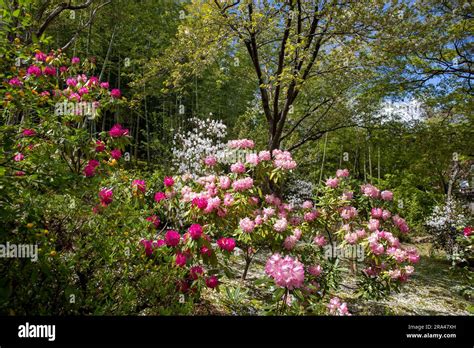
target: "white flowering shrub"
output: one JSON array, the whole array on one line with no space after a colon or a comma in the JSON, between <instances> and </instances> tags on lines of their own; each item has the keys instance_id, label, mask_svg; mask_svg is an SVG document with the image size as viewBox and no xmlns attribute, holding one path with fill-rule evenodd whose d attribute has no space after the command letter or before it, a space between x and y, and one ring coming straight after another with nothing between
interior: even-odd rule
<instances>
[{"instance_id":1,"label":"white flowering shrub","mask_svg":"<svg viewBox=\"0 0 474 348\"><path fill-rule=\"evenodd\" d=\"M227 134L227 126L219 120L192 118L189 121L193 127L190 131L185 131L181 129L174 135L172 152L173 156L172 162L177 172L181 174L188 173L197 176L204 174L206 169L203 159L208 156L222 153L227 146L223 141Z\"/></svg>"},{"instance_id":2,"label":"white flowering shrub","mask_svg":"<svg viewBox=\"0 0 474 348\"><path fill-rule=\"evenodd\" d=\"M446 204L437 206L434 208L432 213L425 222L426 227L434 239L434 245L446 251L448 258L452 257L453 253L455 253L457 248L457 244L456 240L459 235L459 230L468 224L468 217L466 216L462 206L458 201L451 199L446 202Z\"/></svg>"},{"instance_id":3,"label":"white flowering shrub","mask_svg":"<svg viewBox=\"0 0 474 348\"><path fill-rule=\"evenodd\" d=\"M287 187L285 196L286 196L288 202L293 206L302 206L303 202L313 197L314 185L312 182L299 179L297 179L289 182Z\"/></svg>"}]
</instances>

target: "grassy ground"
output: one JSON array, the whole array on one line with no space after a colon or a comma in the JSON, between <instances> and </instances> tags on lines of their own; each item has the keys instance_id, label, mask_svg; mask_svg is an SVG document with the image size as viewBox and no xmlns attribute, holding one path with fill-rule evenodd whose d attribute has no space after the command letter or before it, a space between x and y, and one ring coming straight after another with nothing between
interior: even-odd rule
<instances>
[{"instance_id":1,"label":"grassy ground","mask_svg":"<svg viewBox=\"0 0 474 348\"><path fill-rule=\"evenodd\" d=\"M430 243L416 243L421 256L420 262L416 266L416 272L402 289L400 293L391 294L387 299L377 301L365 300L357 298L354 292L355 279L349 272L343 275L343 285L338 295L342 299L348 303L350 311L355 315L474 315L474 299L462 291L469 286L466 280L461 274L450 269L450 264L442 253L432 254ZM239 279L226 280L222 285L219 292L206 290L203 303L198 308L198 314L231 315L259 314L259 309L265 297L271 295L253 285L253 280L263 277L265 256L261 255L253 261L246 282ZM236 257L233 261L232 268L243 270L242 258ZM241 290L237 295L231 291L230 297L226 290L226 286L231 289L240 288Z\"/></svg>"}]
</instances>

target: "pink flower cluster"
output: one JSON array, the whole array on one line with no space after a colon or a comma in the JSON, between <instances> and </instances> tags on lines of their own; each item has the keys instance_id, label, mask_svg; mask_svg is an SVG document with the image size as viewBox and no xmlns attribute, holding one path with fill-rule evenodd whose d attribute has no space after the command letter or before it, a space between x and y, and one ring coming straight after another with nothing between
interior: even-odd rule
<instances>
[{"instance_id":1,"label":"pink flower cluster","mask_svg":"<svg viewBox=\"0 0 474 348\"><path fill-rule=\"evenodd\" d=\"M109 205L112 202L113 198L113 193L112 189L106 188L104 188L99 191L99 197L101 205L105 207Z\"/></svg>"},{"instance_id":2,"label":"pink flower cluster","mask_svg":"<svg viewBox=\"0 0 474 348\"><path fill-rule=\"evenodd\" d=\"M371 198L379 198L380 191L374 186L370 184L366 184L361 186L361 190L364 195Z\"/></svg>"},{"instance_id":3,"label":"pink flower cluster","mask_svg":"<svg viewBox=\"0 0 474 348\"><path fill-rule=\"evenodd\" d=\"M119 137L126 136L129 134L129 130L125 128L123 128L121 124L116 124L110 129L109 134L112 137L118 138Z\"/></svg>"},{"instance_id":4,"label":"pink flower cluster","mask_svg":"<svg viewBox=\"0 0 474 348\"><path fill-rule=\"evenodd\" d=\"M393 222L398 228L401 232L406 234L407 233L409 232L409 228L408 225L404 219L397 215L396 215L392 217Z\"/></svg>"},{"instance_id":5,"label":"pink flower cluster","mask_svg":"<svg viewBox=\"0 0 474 348\"><path fill-rule=\"evenodd\" d=\"M276 149L272 151L273 157L273 163L276 168L278 168L286 170L290 170L296 168L297 164L292 158L291 153L287 151L283 151L278 149Z\"/></svg>"},{"instance_id":6,"label":"pink flower cluster","mask_svg":"<svg viewBox=\"0 0 474 348\"><path fill-rule=\"evenodd\" d=\"M248 139L238 139L236 140L230 140L227 145L229 148L236 149L253 149L255 145L253 141Z\"/></svg>"},{"instance_id":7,"label":"pink flower cluster","mask_svg":"<svg viewBox=\"0 0 474 348\"><path fill-rule=\"evenodd\" d=\"M232 183L232 186L235 191L240 192L247 190L253 187L253 180L251 177L247 177L242 179L237 180Z\"/></svg>"},{"instance_id":8,"label":"pink flower cluster","mask_svg":"<svg viewBox=\"0 0 474 348\"><path fill-rule=\"evenodd\" d=\"M276 284L281 287L284 287L290 290L302 287L305 277L303 264L297 260L290 257L291 256L286 256L283 258L278 254L273 254L268 260L265 267L265 271L269 276L273 278Z\"/></svg>"},{"instance_id":9,"label":"pink flower cluster","mask_svg":"<svg viewBox=\"0 0 474 348\"><path fill-rule=\"evenodd\" d=\"M84 175L87 177L91 177L95 175L95 171L98 166L99 166L100 162L94 159L91 159L85 167L83 171Z\"/></svg>"},{"instance_id":10,"label":"pink flower cluster","mask_svg":"<svg viewBox=\"0 0 474 348\"><path fill-rule=\"evenodd\" d=\"M348 303L343 302L342 304L341 300L337 297L335 297L330 300L328 307L330 313L334 315L345 316L350 316L351 314L348 309L347 304Z\"/></svg>"},{"instance_id":11,"label":"pink flower cluster","mask_svg":"<svg viewBox=\"0 0 474 348\"><path fill-rule=\"evenodd\" d=\"M133 180L132 185L132 189L133 191L139 193L137 192L145 193L146 189L146 184L144 180L140 180L136 179L138 180Z\"/></svg>"},{"instance_id":12,"label":"pink flower cluster","mask_svg":"<svg viewBox=\"0 0 474 348\"><path fill-rule=\"evenodd\" d=\"M233 251L236 245L236 244L235 240L231 238L226 238L224 237L217 240L217 245L222 249L226 251L231 252Z\"/></svg>"}]
</instances>

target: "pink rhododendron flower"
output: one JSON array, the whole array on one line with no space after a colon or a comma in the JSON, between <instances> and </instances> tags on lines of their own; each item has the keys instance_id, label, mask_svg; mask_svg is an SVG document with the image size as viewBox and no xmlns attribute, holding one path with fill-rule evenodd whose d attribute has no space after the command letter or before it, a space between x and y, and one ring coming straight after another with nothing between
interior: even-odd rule
<instances>
[{"instance_id":1,"label":"pink rhododendron flower","mask_svg":"<svg viewBox=\"0 0 474 348\"><path fill-rule=\"evenodd\" d=\"M387 210L383 210L382 214L382 218L384 221L388 220L391 216L391 212Z\"/></svg>"},{"instance_id":2,"label":"pink rhododendron flower","mask_svg":"<svg viewBox=\"0 0 474 348\"><path fill-rule=\"evenodd\" d=\"M89 93L89 89L86 87L82 87L78 90L78 94L81 96L85 95L83 94L87 94Z\"/></svg>"},{"instance_id":3,"label":"pink rhododendron flower","mask_svg":"<svg viewBox=\"0 0 474 348\"><path fill-rule=\"evenodd\" d=\"M86 166L83 171L84 175L87 177L91 177L95 175L95 168L90 166Z\"/></svg>"},{"instance_id":4,"label":"pink rhododendron flower","mask_svg":"<svg viewBox=\"0 0 474 348\"><path fill-rule=\"evenodd\" d=\"M351 315L348 310L347 303L341 303L340 299L337 297L335 297L330 300L330 302L328 306L329 312L334 315L345 316L349 316Z\"/></svg>"},{"instance_id":5,"label":"pink rhododendron flower","mask_svg":"<svg viewBox=\"0 0 474 348\"><path fill-rule=\"evenodd\" d=\"M371 250L374 255L380 255L384 253L384 246L382 244L378 243L372 243L371 242L370 247Z\"/></svg>"},{"instance_id":6,"label":"pink rhododendron flower","mask_svg":"<svg viewBox=\"0 0 474 348\"><path fill-rule=\"evenodd\" d=\"M366 184L361 186L361 190L364 195L371 198L378 198L380 193L380 191L374 186L370 184Z\"/></svg>"},{"instance_id":7,"label":"pink rhododendron flower","mask_svg":"<svg viewBox=\"0 0 474 348\"><path fill-rule=\"evenodd\" d=\"M214 274L206 279L206 286L210 288L215 288L219 285L219 281L217 277Z\"/></svg>"},{"instance_id":8,"label":"pink rhododendron flower","mask_svg":"<svg viewBox=\"0 0 474 348\"><path fill-rule=\"evenodd\" d=\"M217 164L217 160L215 156L209 155L211 156L207 156L204 160L204 164L207 166L211 167L216 165Z\"/></svg>"},{"instance_id":9,"label":"pink rhododendron flower","mask_svg":"<svg viewBox=\"0 0 474 348\"><path fill-rule=\"evenodd\" d=\"M349 233L344 236L345 241L349 244L351 244L351 245L356 243L358 239L358 237L357 233L353 232L355 233Z\"/></svg>"},{"instance_id":10,"label":"pink rhododendron flower","mask_svg":"<svg viewBox=\"0 0 474 348\"><path fill-rule=\"evenodd\" d=\"M312 209L313 207L313 202L309 201L304 201L302 205L302 208L305 209Z\"/></svg>"},{"instance_id":11,"label":"pink rhododendron flower","mask_svg":"<svg viewBox=\"0 0 474 348\"><path fill-rule=\"evenodd\" d=\"M349 201L353 199L353 192L351 191L346 191L342 194L341 198L344 200Z\"/></svg>"},{"instance_id":12,"label":"pink rhododendron flower","mask_svg":"<svg viewBox=\"0 0 474 348\"><path fill-rule=\"evenodd\" d=\"M336 178L330 178L326 180L326 186L332 188L336 188L339 184L339 180Z\"/></svg>"},{"instance_id":13,"label":"pink rhododendron flower","mask_svg":"<svg viewBox=\"0 0 474 348\"><path fill-rule=\"evenodd\" d=\"M319 216L319 212L316 210L311 210L313 211L307 212L303 215L305 221L310 222L314 220Z\"/></svg>"},{"instance_id":14,"label":"pink rhododendron flower","mask_svg":"<svg viewBox=\"0 0 474 348\"><path fill-rule=\"evenodd\" d=\"M193 224L189 227L188 231L190 234L192 239L195 240L199 239L201 236L203 232L202 228L200 224Z\"/></svg>"},{"instance_id":15,"label":"pink rhododendron flower","mask_svg":"<svg viewBox=\"0 0 474 348\"><path fill-rule=\"evenodd\" d=\"M255 227L255 222L250 219L251 218L246 217L246 218L240 220L239 225L242 230L247 233L249 233L253 231Z\"/></svg>"},{"instance_id":16,"label":"pink rhododendron flower","mask_svg":"<svg viewBox=\"0 0 474 348\"><path fill-rule=\"evenodd\" d=\"M235 191L239 192L247 190L253 187L253 179L249 177L246 178L237 180L233 182L232 186Z\"/></svg>"},{"instance_id":17,"label":"pink rhododendron flower","mask_svg":"<svg viewBox=\"0 0 474 348\"><path fill-rule=\"evenodd\" d=\"M137 179L132 181L132 189L136 191L141 191L139 192L145 193L146 189L146 184L144 180L139 180Z\"/></svg>"},{"instance_id":18,"label":"pink rhododendron flower","mask_svg":"<svg viewBox=\"0 0 474 348\"><path fill-rule=\"evenodd\" d=\"M247 154L246 157L246 163L254 166L258 165L260 160L257 154Z\"/></svg>"},{"instance_id":19,"label":"pink rhododendron flower","mask_svg":"<svg viewBox=\"0 0 474 348\"><path fill-rule=\"evenodd\" d=\"M129 130L124 128L123 128L121 124L116 124L110 129L109 134L112 137L118 137L125 136L129 134Z\"/></svg>"},{"instance_id":20,"label":"pink rhododendron flower","mask_svg":"<svg viewBox=\"0 0 474 348\"><path fill-rule=\"evenodd\" d=\"M104 89L108 89L109 87L109 82L102 82L101 84L100 82L100 87Z\"/></svg>"},{"instance_id":21,"label":"pink rhododendron flower","mask_svg":"<svg viewBox=\"0 0 474 348\"><path fill-rule=\"evenodd\" d=\"M286 151L282 151L278 149L274 149L272 153L274 159L273 163L276 168L278 168L286 170L290 170L296 168L297 164L292 158L290 152Z\"/></svg>"},{"instance_id":22,"label":"pink rhododendron flower","mask_svg":"<svg viewBox=\"0 0 474 348\"><path fill-rule=\"evenodd\" d=\"M268 260L266 264L265 271L269 276L273 278L276 284L281 287L284 287L290 290L302 287L304 280L304 267L302 263L294 259L289 256L283 258L278 254L273 254Z\"/></svg>"},{"instance_id":23,"label":"pink rhododendron flower","mask_svg":"<svg viewBox=\"0 0 474 348\"><path fill-rule=\"evenodd\" d=\"M229 177L225 176L220 176L219 179L219 184L222 189L227 190L231 185L231 179Z\"/></svg>"},{"instance_id":24,"label":"pink rhododendron flower","mask_svg":"<svg viewBox=\"0 0 474 348\"><path fill-rule=\"evenodd\" d=\"M175 246L179 244L180 239L180 235L177 231L173 230L169 230L165 235L165 237L164 239L167 246L175 247Z\"/></svg>"},{"instance_id":25,"label":"pink rhododendron flower","mask_svg":"<svg viewBox=\"0 0 474 348\"><path fill-rule=\"evenodd\" d=\"M254 147L254 143L252 140L246 139L240 139L236 140L230 140L227 145L229 148L236 149L251 149Z\"/></svg>"},{"instance_id":26,"label":"pink rhododendron flower","mask_svg":"<svg viewBox=\"0 0 474 348\"><path fill-rule=\"evenodd\" d=\"M292 250L295 246L298 240L297 239L294 235L293 235L286 237L283 243L284 248L288 250Z\"/></svg>"},{"instance_id":27,"label":"pink rhododendron flower","mask_svg":"<svg viewBox=\"0 0 474 348\"><path fill-rule=\"evenodd\" d=\"M358 238L364 238L366 235L366 231L363 229L358 229L360 230L356 230L355 233L356 233Z\"/></svg>"},{"instance_id":28,"label":"pink rhododendron flower","mask_svg":"<svg viewBox=\"0 0 474 348\"><path fill-rule=\"evenodd\" d=\"M349 175L349 170L347 169L338 169L336 172L336 176L337 178L348 177Z\"/></svg>"},{"instance_id":29,"label":"pink rhododendron flower","mask_svg":"<svg viewBox=\"0 0 474 348\"><path fill-rule=\"evenodd\" d=\"M302 232L299 228L295 228L293 232L293 234L297 240L300 240L302 233Z\"/></svg>"},{"instance_id":30,"label":"pink rhododendron flower","mask_svg":"<svg viewBox=\"0 0 474 348\"><path fill-rule=\"evenodd\" d=\"M372 232L378 230L378 229L380 226L380 221L376 219L370 219L367 225L369 230Z\"/></svg>"},{"instance_id":31,"label":"pink rhododendron flower","mask_svg":"<svg viewBox=\"0 0 474 348\"><path fill-rule=\"evenodd\" d=\"M163 182L166 187L170 187L174 185L174 181L173 177L172 177L169 176L165 177Z\"/></svg>"},{"instance_id":32,"label":"pink rhododendron flower","mask_svg":"<svg viewBox=\"0 0 474 348\"><path fill-rule=\"evenodd\" d=\"M322 247L326 245L327 243L327 242L324 236L318 235L314 237L313 241L315 245Z\"/></svg>"},{"instance_id":33,"label":"pink rhododendron flower","mask_svg":"<svg viewBox=\"0 0 474 348\"><path fill-rule=\"evenodd\" d=\"M122 154L120 150L118 149L115 149L111 150L110 154L112 158L117 160L121 158L122 156Z\"/></svg>"},{"instance_id":34,"label":"pink rhododendron flower","mask_svg":"<svg viewBox=\"0 0 474 348\"><path fill-rule=\"evenodd\" d=\"M69 69L65 66L61 66L59 69L61 73L67 72L68 70Z\"/></svg>"},{"instance_id":35,"label":"pink rhododendron flower","mask_svg":"<svg viewBox=\"0 0 474 348\"><path fill-rule=\"evenodd\" d=\"M372 208L371 210L371 214L372 218L377 219L378 219L382 218L383 210L380 208Z\"/></svg>"},{"instance_id":36,"label":"pink rhododendron flower","mask_svg":"<svg viewBox=\"0 0 474 348\"><path fill-rule=\"evenodd\" d=\"M142 244L144 246L146 255L149 256L151 256L153 253L153 246L151 241L150 240L142 239L141 241L140 239L140 244Z\"/></svg>"},{"instance_id":37,"label":"pink rhododendron flower","mask_svg":"<svg viewBox=\"0 0 474 348\"><path fill-rule=\"evenodd\" d=\"M321 265L314 265L316 266L312 266L308 267L308 271L311 275L315 276L319 276L322 272L322 268Z\"/></svg>"},{"instance_id":38,"label":"pink rhododendron flower","mask_svg":"<svg viewBox=\"0 0 474 348\"><path fill-rule=\"evenodd\" d=\"M166 197L165 193L161 192L156 192L154 196L154 198L155 202L159 203L161 201L166 199Z\"/></svg>"},{"instance_id":39,"label":"pink rhododendron flower","mask_svg":"<svg viewBox=\"0 0 474 348\"><path fill-rule=\"evenodd\" d=\"M402 233L407 233L409 232L409 228L405 220L398 215L396 215L392 217L392 219L394 223L399 229Z\"/></svg>"},{"instance_id":40,"label":"pink rhododendron flower","mask_svg":"<svg viewBox=\"0 0 474 348\"><path fill-rule=\"evenodd\" d=\"M357 210L355 207L349 206L347 207L343 207L341 211L340 215L343 219L348 220L353 218L357 216L358 214Z\"/></svg>"},{"instance_id":41,"label":"pink rhododendron flower","mask_svg":"<svg viewBox=\"0 0 474 348\"><path fill-rule=\"evenodd\" d=\"M111 203L113 199L113 193L112 189L104 188L99 191L99 196L101 203L101 205L105 207Z\"/></svg>"},{"instance_id":42,"label":"pink rhododendron flower","mask_svg":"<svg viewBox=\"0 0 474 348\"><path fill-rule=\"evenodd\" d=\"M231 172L234 173L241 174L239 173L244 173L246 169L244 164L240 162L238 162L236 163L231 165Z\"/></svg>"},{"instance_id":43,"label":"pink rhododendron flower","mask_svg":"<svg viewBox=\"0 0 474 348\"><path fill-rule=\"evenodd\" d=\"M74 78L68 78L66 81L66 85L70 87L75 87L77 84L77 80Z\"/></svg>"},{"instance_id":44,"label":"pink rhododendron flower","mask_svg":"<svg viewBox=\"0 0 474 348\"><path fill-rule=\"evenodd\" d=\"M261 215L257 215L254 220L256 226L260 226L264 221L263 217Z\"/></svg>"},{"instance_id":45,"label":"pink rhododendron flower","mask_svg":"<svg viewBox=\"0 0 474 348\"><path fill-rule=\"evenodd\" d=\"M266 161L271 160L271 153L269 151L263 150L265 151L260 151L258 155L259 160L262 161Z\"/></svg>"},{"instance_id":46,"label":"pink rhododendron flower","mask_svg":"<svg viewBox=\"0 0 474 348\"><path fill-rule=\"evenodd\" d=\"M17 153L14 157L14 161L19 162L24 160L25 156L21 153Z\"/></svg>"},{"instance_id":47,"label":"pink rhododendron flower","mask_svg":"<svg viewBox=\"0 0 474 348\"><path fill-rule=\"evenodd\" d=\"M385 190L386 191L382 191L380 195L382 199L383 200L387 201L391 201L393 198L393 192Z\"/></svg>"},{"instance_id":48,"label":"pink rhododendron flower","mask_svg":"<svg viewBox=\"0 0 474 348\"><path fill-rule=\"evenodd\" d=\"M231 238L226 238L224 237L217 240L217 244L220 248L229 252L232 252L234 249L236 245L236 244L235 240Z\"/></svg>"},{"instance_id":49,"label":"pink rhododendron flower","mask_svg":"<svg viewBox=\"0 0 474 348\"><path fill-rule=\"evenodd\" d=\"M80 62L80 58L78 57L72 57L71 60L71 64L76 65L74 64L79 64Z\"/></svg>"},{"instance_id":50,"label":"pink rhododendron flower","mask_svg":"<svg viewBox=\"0 0 474 348\"><path fill-rule=\"evenodd\" d=\"M418 263L420 258L420 256L417 251L416 249L408 249L410 250L406 250L407 254L407 260L411 263Z\"/></svg>"},{"instance_id":51,"label":"pink rhododendron flower","mask_svg":"<svg viewBox=\"0 0 474 348\"><path fill-rule=\"evenodd\" d=\"M277 220L276 221L273 226L273 229L278 232L282 232L286 230L288 225L287 219L286 218L282 218Z\"/></svg>"}]
</instances>

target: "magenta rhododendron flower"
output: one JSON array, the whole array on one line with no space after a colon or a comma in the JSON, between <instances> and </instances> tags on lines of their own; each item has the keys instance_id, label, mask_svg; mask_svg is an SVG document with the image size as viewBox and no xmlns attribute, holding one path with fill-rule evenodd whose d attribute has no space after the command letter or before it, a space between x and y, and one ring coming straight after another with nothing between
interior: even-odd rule
<instances>
[{"instance_id":1,"label":"magenta rhododendron flower","mask_svg":"<svg viewBox=\"0 0 474 348\"><path fill-rule=\"evenodd\" d=\"M125 128L123 128L121 124L116 124L110 129L109 134L112 137L120 137L125 136L129 134L129 130Z\"/></svg>"},{"instance_id":2,"label":"magenta rhododendron flower","mask_svg":"<svg viewBox=\"0 0 474 348\"><path fill-rule=\"evenodd\" d=\"M121 96L121 91L118 89L112 89L110 93L110 95L113 97L111 98L119 99Z\"/></svg>"},{"instance_id":3,"label":"magenta rhododendron flower","mask_svg":"<svg viewBox=\"0 0 474 348\"><path fill-rule=\"evenodd\" d=\"M37 77L41 76L42 74L41 68L35 65L32 65L28 67L27 72L28 75L35 75Z\"/></svg>"},{"instance_id":4,"label":"magenta rhododendron flower","mask_svg":"<svg viewBox=\"0 0 474 348\"><path fill-rule=\"evenodd\" d=\"M289 256L283 258L278 254L273 254L268 260L265 267L265 271L269 276L273 278L276 284L281 287L284 287L290 290L302 287L304 280L304 267L302 263L294 259Z\"/></svg>"},{"instance_id":5,"label":"magenta rhododendron flower","mask_svg":"<svg viewBox=\"0 0 474 348\"><path fill-rule=\"evenodd\" d=\"M326 180L326 186L332 188L336 188L339 184L339 180L336 178L330 178Z\"/></svg>"},{"instance_id":6,"label":"magenta rhododendron flower","mask_svg":"<svg viewBox=\"0 0 474 348\"><path fill-rule=\"evenodd\" d=\"M36 135L36 131L33 129L24 129L22 133L24 137L32 137Z\"/></svg>"},{"instance_id":7,"label":"magenta rhododendron flower","mask_svg":"<svg viewBox=\"0 0 474 348\"><path fill-rule=\"evenodd\" d=\"M193 205L198 207L200 210L204 210L207 206L208 205L208 201L207 198L203 197L197 197L193 199L192 202Z\"/></svg>"},{"instance_id":8,"label":"magenta rhododendron flower","mask_svg":"<svg viewBox=\"0 0 474 348\"><path fill-rule=\"evenodd\" d=\"M298 240L297 239L294 235L289 235L291 236L286 237L283 243L284 248L288 250L292 250L295 246Z\"/></svg>"},{"instance_id":9,"label":"magenta rhododendron flower","mask_svg":"<svg viewBox=\"0 0 474 348\"><path fill-rule=\"evenodd\" d=\"M187 258L185 257L187 256L182 253L178 252L177 254L176 252L175 261L176 265L180 267L184 267L186 264Z\"/></svg>"},{"instance_id":10,"label":"magenta rhododendron flower","mask_svg":"<svg viewBox=\"0 0 474 348\"><path fill-rule=\"evenodd\" d=\"M353 218L357 216L358 214L357 210L355 207L349 206L347 207L343 207L341 211L340 215L343 219L348 220Z\"/></svg>"},{"instance_id":11,"label":"magenta rhododendron flower","mask_svg":"<svg viewBox=\"0 0 474 348\"><path fill-rule=\"evenodd\" d=\"M161 192L156 192L154 196L154 200L158 203L161 201L166 199L166 197L165 193Z\"/></svg>"},{"instance_id":12,"label":"magenta rhododendron flower","mask_svg":"<svg viewBox=\"0 0 474 348\"><path fill-rule=\"evenodd\" d=\"M173 177L168 176L166 177L165 177L163 182L166 187L170 187L174 185L174 181Z\"/></svg>"},{"instance_id":13,"label":"magenta rhododendron flower","mask_svg":"<svg viewBox=\"0 0 474 348\"><path fill-rule=\"evenodd\" d=\"M101 203L101 205L105 207L111 203L113 199L113 193L112 189L104 188L99 191L99 196Z\"/></svg>"},{"instance_id":14,"label":"magenta rhododendron flower","mask_svg":"<svg viewBox=\"0 0 474 348\"><path fill-rule=\"evenodd\" d=\"M112 158L117 160L121 158L122 156L122 154L120 150L118 149L112 149L110 153Z\"/></svg>"},{"instance_id":15,"label":"magenta rhododendron flower","mask_svg":"<svg viewBox=\"0 0 474 348\"><path fill-rule=\"evenodd\" d=\"M202 276L204 272L203 268L200 266L194 266L190 268L190 275L193 280L197 280L199 276Z\"/></svg>"},{"instance_id":16,"label":"magenta rhododendron flower","mask_svg":"<svg viewBox=\"0 0 474 348\"><path fill-rule=\"evenodd\" d=\"M109 82L102 82L101 84L100 82L100 87L104 89L108 89L109 87Z\"/></svg>"},{"instance_id":17,"label":"magenta rhododendron flower","mask_svg":"<svg viewBox=\"0 0 474 348\"><path fill-rule=\"evenodd\" d=\"M8 83L10 84L8 85L19 87L23 85L23 82L17 77L13 77L15 78L10 79Z\"/></svg>"},{"instance_id":18,"label":"magenta rhododendron flower","mask_svg":"<svg viewBox=\"0 0 474 348\"><path fill-rule=\"evenodd\" d=\"M50 66L46 66L43 71L44 75L53 76L55 76L57 71L56 70L55 68Z\"/></svg>"},{"instance_id":19,"label":"magenta rhododendron flower","mask_svg":"<svg viewBox=\"0 0 474 348\"><path fill-rule=\"evenodd\" d=\"M217 240L217 244L220 248L229 252L232 252L234 249L236 245L236 244L235 240L231 238L226 238L224 237Z\"/></svg>"},{"instance_id":20,"label":"magenta rhododendron flower","mask_svg":"<svg viewBox=\"0 0 474 348\"><path fill-rule=\"evenodd\" d=\"M174 247L178 245L180 241L180 235L177 231L173 230L169 230L165 235L165 237L164 239L167 246L169 246Z\"/></svg>"},{"instance_id":21,"label":"magenta rhododendron flower","mask_svg":"<svg viewBox=\"0 0 474 348\"><path fill-rule=\"evenodd\" d=\"M142 244L144 246L146 255L149 256L151 256L153 253L153 246L152 241L144 239L142 239L141 241L140 239L140 244Z\"/></svg>"},{"instance_id":22,"label":"magenta rhododendron flower","mask_svg":"<svg viewBox=\"0 0 474 348\"><path fill-rule=\"evenodd\" d=\"M201 225L199 224L193 224L189 227L188 231L192 239L195 240L199 239L202 235L203 231Z\"/></svg>"},{"instance_id":23,"label":"magenta rhododendron flower","mask_svg":"<svg viewBox=\"0 0 474 348\"><path fill-rule=\"evenodd\" d=\"M75 87L77 84L78 83L76 79L74 78L68 78L66 81L66 85L70 87Z\"/></svg>"},{"instance_id":24,"label":"magenta rhododendron flower","mask_svg":"<svg viewBox=\"0 0 474 348\"><path fill-rule=\"evenodd\" d=\"M98 152L103 152L105 149L105 143L102 141L101 140L97 140L96 143L95 151Z\"/></svg>"},{"instance_id":25,"label":"magenta rhododendron flower","mask_svg":"<svg viewBox=\"0 0 474 348\"><path fill-rule=\"evenodd\" d=\"M468 226L463 229L463 233L465 237L469 237L472 233L473 232L473 228L470 226Z\"/></svg>"},{"instance_id":26,"label":"magenta rhododendron flower","mask_svg":"<svg viewBox=\"0 0 474 348\"><path fill-rule=\"evenodd\" d=\"M205 246L202 246L200 249L200 253L203 255L210 257L212 254L212 250Z\"/></svg>"},{"instance_id":27,"label":"magenta rhododendron flower","mask_svg":"<svg viewBox=\"0 0 474 348\"><path fill-rule=\"evenodd\" d=\"M219 184L222 189L227 190L231 185L231 179L229 177L225 176L220 176L219 179Z\"/></svg>"},{"instance_id":28,"label":"magenta rhododendron flower","mask_svg":"<svg viewBox=\"0 0 474 348\"><path fill-rule=\"evenodd\" d=\"M47 55L44 53L40 51L38 51L35 55L35 59L38 61L42 61L42 62L46 61Z\"/></svg>"},{"instance_id":29,"label":"magenta rhododendron flower","mask_svg":"<svg viewBox=\"0 0 474 348\"><path fill-rule=\"evenodd\" d=\"M80 58L78 57L72 57L71 60L71 64L76 65L74 64L79 64L80 62Z\"/></svg>"},{"instance_id":30,"label":"magenta rhododendron flower","mask_svg":"<svg viewBox=\"0 0 474 348\"><path fill-rule=\"evenodd\" d=\"M141 193L145 193L146 189L146 184L144 180L140 180L136 179L137 180L133 180L132 185L132 189L135 191L140 191Z\"/></svg>"},{"instance_id":31,"label":"magenta rhododendron flower","mask_svg":"<svg viewBox=\"0 0 474 348\"><path fill-rule=\"evenodd\" d=\"M348 177L349 175L349 170L347 169L338 169L336 172L336 176L337 178Z\"/></svg>"},{"instance_id":32,"label":"magenta rhododendron flower","mask_svg":"<svg viewBox=\"0 0 474 348\"><path fill-rule=\"evenodd\" d=\"M160 221L157 215L152 215L148 217L147 216L146 220L152 223L155 227L156 228L158 228L160 224Z\"/></svg>"},{"instance_id":33,"label":"magenta rhododendron flower","mask_svg":"<svg viewBox=\"0 0 474 348\"><path fill-rule=\"evenodd\" d=\"M389 201L391 201L393 198L393 193L390 191L384 190L386 191L382 191L380 195L382 200Z\"/></svg>"},{"instance_id":34,"label":"magenta rhododendron flower","mask_svg":"<svg viewBox=\"0 0 474 348\"><path fill-rule=\"evenodd\" d=\"M23 161L25 156L21 153L17 153L14 157L14 161L18 162Z\"/></svg>"},{"instance_id":35,"label":"magenta rhododendron flower","mask_svg":"<svg viewBox=\"0 0 474 348\"><path fill-rule=\"evenodd\" d=\"M210 288L215 288L219 285L219 281L217 277L214 274L206 279L206 286Z\"/></svg>"}]
</instances>

